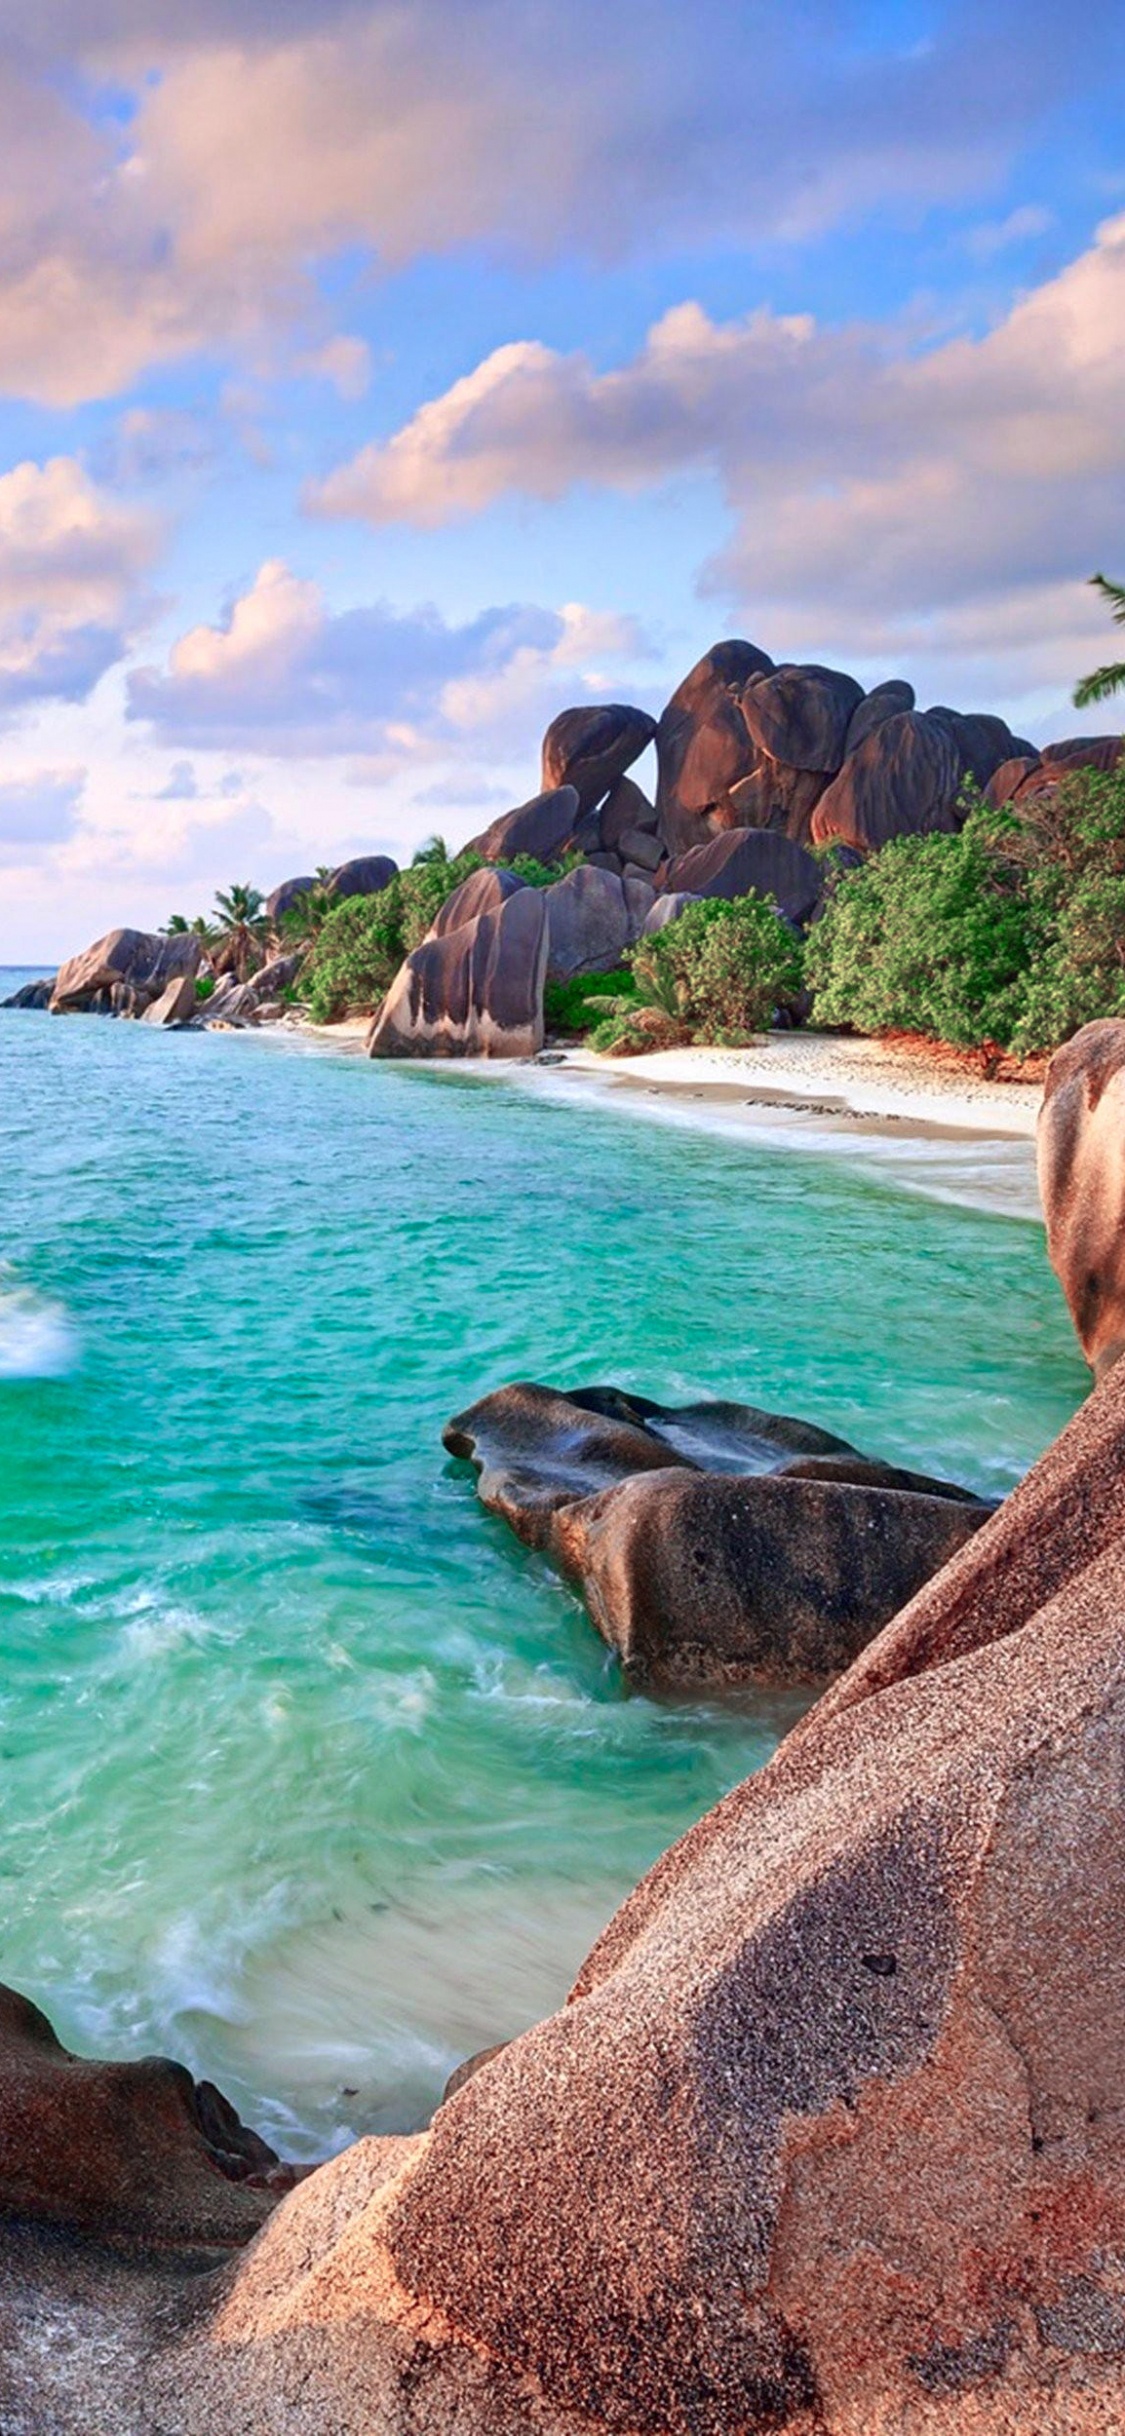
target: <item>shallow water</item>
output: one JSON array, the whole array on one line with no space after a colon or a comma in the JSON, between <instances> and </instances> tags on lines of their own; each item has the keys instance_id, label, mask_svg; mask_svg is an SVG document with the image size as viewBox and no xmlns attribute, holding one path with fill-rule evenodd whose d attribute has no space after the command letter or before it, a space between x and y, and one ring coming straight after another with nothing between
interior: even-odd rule
<instances>
[{"instance_id":1,"label":"shallow water","mask_svg":"<svg viewBox=\"0 0 1125 2436\"><path fill-rule=\"evenodd\" d=\"M553 2007L614 1904L666 1843L772 1748L792 1706L666 1708L629 1696L574 1599L476 1503L469 1475L442 1455L442 1422L486 1388L520 1375L571 1385L608 1378L666 1400L731 1394L807 1416L888 1457L1003 1490L1069 1417L1087 1384L1036 1227L936 1204L827 1157L621 1121L619 1112L464 1074L409 1070L248 1035L163 1035L131 1024L0 1015L0 1857L0 1975L44 2004L64 2038L104 2053L172 2052L211 2076L291 2154L318 2154L353 2134L418 2121L456 2060Z\"/></svg>"}]
</instances>

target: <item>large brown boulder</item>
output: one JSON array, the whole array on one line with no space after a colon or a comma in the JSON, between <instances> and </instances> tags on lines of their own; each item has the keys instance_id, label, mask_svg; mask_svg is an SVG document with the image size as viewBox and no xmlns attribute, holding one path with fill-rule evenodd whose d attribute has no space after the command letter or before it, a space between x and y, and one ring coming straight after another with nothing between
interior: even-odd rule
<instances>
[{"instance_id":1,"label":"large brown boulder","mask_svg":"<svg viewBox=\"0 0 1125 2436\"><path fill-rule=\"evenodd\" d=\"M767 654L747 642L732 639L718 644L700 660L673 695L659 721L656 742L658 766L657 809L661 836L671 854L678 856L722 828L740 825L729 801L729 787L755 769L757 754L741 710L741 692L755 672L770 676L775 665Z\"/></svg>"},{"instance_id":2,"label":"large brown boulder","mask_svg":"<svg viewBox=\"0 0 1125 2436\"><path fill-rule=\"evenodd\" d=\"M646 881L620 877L588 864L578 866L543 892L548 928L548 980L561 981L580 975L612 971L620 964L625 951L638 940L655 895Z\"/></svg>"},{"instance_id":3,"label":"large brown boulder","mask_svg":"<svg viewBox=\"0 0 1125 2436\"><path fill-rule=\"evenodd\" d=\"M675 1690L762 1681L778 1685L814 1680L848 1666L865 1643L983 1522L989 1509L964 1491L863 1457L845 1442L800 1421L729 1403L668 1409L610 1387L565 1395L523 1381L493 1393L448 1425L444 1444L477 1467L480 1500L577 1582L595 1624L636 1685Z\"/></svg>"},{"instance_id":4,"label":"large brown boulder","mask_svg":"<svg viewBox=\"0 0 1125 2436\"><path fill-rule=\"evenodd\" d=\"M201 945L193 933L151 934L119 927L59 967L49 1005L53 1013L85 1012L116 989L129 993L129 1011L139 1013L162 994L170 981L185 975L195 977L201 966Z\"/></svg>"},{"instance_id":5,"label":"large brown boulder","mask_svg":"<svg viewBox=\"0 0 1125 2436\"><path fill-rule=\"evenodd\" d=\"M907 680L891 679L884 681L865 695L853 713L847 731L844 754L845 760L884 720L915 708L915 694L913 686Z\"/></svg>"},{"instance_id":6,"label":"large brown boulder","mask_svg":"<svg viewBox=\"0 0 1125 2436\"><path fill-rule=\"evenodd\" d=\"M275 927L318 886L315 875L299 875L281 883L267 896L266 911L269 920Z\"/></svg>"},{"instance_id":7,"label":"large brown boulder","mask_svg":"<svg viewBox=\"0 0 1125 2436\"><path fill-rule=\"evenodd\" d=\"M143 2371L145 2425L201 2436L233 2426L317 2436L341 2426L395 2426L406 2436L915 2436L1114 2436L1125 2420L1125 2172L1119 2102L1125 1942L1123 1839L1125 1366L1114 1371L1018 1491L789 1735L776 1755L666 1853L595 1944L562 2010L491 2057L451 2098L421 2141L362 2143L294 2191L179 2341L167 2342Z\"/></svg>"},{"instance_id":8,"label":"large brown boulder","mask_svg":"<svg viewBox=\"0 0 1125 2436\"><path fill-rule=\"evenodd\" d=\"M791 921L806 923L821 899L823 876L813 855L789 838L773 831L744 828L728 830L672 860L663 878L666 892L732 900L754 889L771 898Z\"/></svg>"},{"instance_id":9,"label":"large brown boulder","mask_svg":"<svg viewBox=\"0 0 1125 2436\"><path fill-rule=\"evenodd\" d=\"M1104 1020L1086 1025L1054 1055L1048 1070L1038 1130L1039 1181L1051 1259L1065 1292L1075 1328L1089 1364L1100 1377L1125 1351L1125 1021Z\"/></svg>"},{"instance_id":10,"label":"large brown boulder","mask_svg":"<svg viewBox=\"0 0 1125 2436\"><path fill-rule=\"evenodd\" d=\"M256 2232L294 2175L209 2083L196 2083L183 2066L158 2057L125 2064L90 2061L65 2051L39 2008L10 1989L0 1987L0 2216L49 2225L134 2249L224 2249L243 2244Z\"/></svg>"},{"instance_id":11,"label":"large brown boulder","mask_svg":"<svg viewBox=\"0 0 1125 2436\"><path fill-rule=\"evenodd\" d=\"M371 1026L367 1046L371 1057L531 1057L543 1044L543 996L547 951L547 923L542 891L522 886L496 906L424 940L405 961Z\"/></svg>"},{"instance_id":12,"label":"large brown boulder","mask_svg":"<svg viewBox=\"0 0 1125 2436\"><path fill-rule=\"evenodd\" d=\"M479 854L488 862L502 864L519 854L531 856L548 865L555 863L571 845L580 811L578 790L569 784L547 790L498 818L465 849Z\"/></svg>"},{"instance_id":13,"label":"large brown boulder","mask_svg":"<svg viewBox=\"0 0 1125 2436\"><path fill-rule=\"evenodd\" d=\"M155 1027L176 1028L190 1023L196 1012L197 1003L194 977L188 972L172 979L158 998L150 1002L145 1009L141 1020Z\"/></svg>"},{"instance_id":14,"label":"large brown boulder","mask_svg":"<svg viewBox=\"0 0 1125 2436\"><path fill-rule=\"evenodd\" d=\"M617 852L624 838L638 832L654 834L657 826L656 808L635 781L626 776L616 783L602 807L598 821L599 845L611 852Z\"/></svg>"},{"instance_id":15,"label":"large brown boulder","mask_svg":"<svg viewBox=\"0 0 1125 2436\"><path fill-rule=\"evenodd\" d=\"M427 934L428 939L437 939L488 912L496 912L507 900L528 885L515 874L500 867L489 866L474 872L451 893L440 908Z\"/></svg>"},{"instance_id":16,"label":"large brown boulder","mask_svg":"<svg viewBox=\"0 0 1125 2436\"><path fill-rule=\"evenodd\" d=\"M821 796L811 820L811 838L818 845L836 844L862 853L873 852L897 835L957 829L955 806L962 775L961 753L947 722L914 712L900 712L874 727Z\"/></svg>"},{"instance_id":17,"label":"large brown boulder","mask_svg":"<svg viewBox=\"0 0 1125 2436\"><path fill-rule=\"evenodd\" d=\"M650 715L631 706L612 704L566 709L551 722L542 741L541 785L544 792L568 784L576 789L583 815L597 806L654 739L657 723Z\"/></svg>"},{"instance_id":18,"label":"large brown boulder","mask_svg":"<svg viewBox=\"0 0 1125 2436\"><path fill-rule=\"evenodd\" d=\"M326 882L326 893L337 901L380 894L398 874L398 866L390 856L377 854L353 858L337 867Z\"/></svg>"},{"instance_id":19,"label":"large brown boulder","mask_svg":"<svg viewBox=\"0 0 1125 2436\"><path fill-rule=\"evenodd\" d=\"M752 680L741 692L741 709L753 743L774 762L804 772L833 776L843 761L850 720L863 701L863 688L846 673L814 665L782 665L772 674Z\"/></svg>"}]
</instances>

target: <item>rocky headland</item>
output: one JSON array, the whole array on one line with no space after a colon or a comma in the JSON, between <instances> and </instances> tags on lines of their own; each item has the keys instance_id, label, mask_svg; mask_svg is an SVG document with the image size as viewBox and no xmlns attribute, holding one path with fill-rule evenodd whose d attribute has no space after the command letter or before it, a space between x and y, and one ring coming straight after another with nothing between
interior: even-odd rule
<instances>
[{"instance_id":1,"label":"rocky headland","mask_svg":"<svg viewBox=\"0 0 1125 2436\"><path fill-rule=\"evenodd\" d=\"M1114 769L1124 751L1121 737L1063 739L1038 750L996 717L938 706L920 710L908 681L891 677L867 692L849 673L816 665L777 664L755 644L728 639L715 645L685 678L658 716L626 704L584 705L560 711L543 738L538 792L466 842L485 867L481 887L458 887L400 969L373 1018L367 1043L372 1057L528 1058L542 1050L545 984L613 970L645 934L659 930L699 897L733 900L759 890L800 933L816 920L826 878L814 850L830 846L859 862L896 837L958 830L968 780L994 805L1021 805L1056 790L1076 768ZM116 930L65 963L52 984L28 984L8 1004L143 1018L166 1028L239 1028L283 1020L299 983L303 954L286 950L286 920L321 886L329 902L379 895L397 875L392 859L376 854L353 858L322 879L301 874L278 883L264 902L271 935L237 971L191 936ZM552 885L532 887L508 867L521 856L564 871ZM629 774L649 745L655 746L656 786L651 799Z\"/></svg>"},{"instance_id":2,"label":"rocky headland","mask_svg":"<svg viewBox=\"0 0 1125 2436\"><path fill-rule=\"evenodd\" d=\"M910 1500L945 1518L962 1543L834 1679L773 1757L665 1854L600 1936L559 2013L479 2060L417 2138L364 2140L286 2191L291 2176L218 2098L172 2066L84 2064L59 2049L41 2015L12 1996L0 2017L0 2247L4 2260L3 2420L18 2434L324 2436L358 2428L430 2436L1108 2436L1125 2421L1125 2162L1120 2109L1125 1927L1120 1861L1125 1677L1125 1407L1115 1104L1125 1025L1093 1026L1067 1046L1048 1077L1041 1140L1048 1236L1097 1386L1022 1485L987 1519L943 1483L879 1476L840 1441L744 1407L663 1408L609 1391L502 1390L454 1424L456 1449L480 1462L482 1492L540 1547L641 1489L703 1498L697 1545L723 1541L717 1495L805 1489Z\"/></svg>"}]
</instances>

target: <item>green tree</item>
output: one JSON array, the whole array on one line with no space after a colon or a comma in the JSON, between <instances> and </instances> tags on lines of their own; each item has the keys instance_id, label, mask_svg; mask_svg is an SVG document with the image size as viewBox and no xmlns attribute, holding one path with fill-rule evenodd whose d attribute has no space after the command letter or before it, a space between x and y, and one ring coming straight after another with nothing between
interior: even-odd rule
<instances>
[{"instance_id":1,"label":"green tree","mask_svg":"<svg viewBox=\"0 0 1125 2436\"><path fill-rule=\"evenodd\" d=\"M262 960L262 950L269 928L264 899L259 891L248 884L234 883L226 892L217 892L213 914L216 971L233 972L240 981L245 981Z\"/></svg>"},{"instance_id":2,"label":"green tree","mask_svg":"<svg viewBox=\"0 0 1125 2436\"><path fill-rule=\"evenodd\" d=\"M1104 664L1081 680L1075 689L1073 699L1075 706L1082 709L1108 698L1125 687L1125 662ZM1109 605L1114 622L1120 626L1125 625L1125 588L1113 583L1099 572L1089 579Z\"/></svg>"},{"instance_id":3,"label":"green tree","mask_svg":"<svg viewBox=\"0 0 1125 2436\"><path fill-rule=\"evenodd\" d=\"M765 896L752 892L736 900L700 900L660 931L642 939L630 954L635 997L619 999L592 1037L595 1048L640 1048L691 1040L699 1044L738 1045L769 1026L777 1009L796 1003L803 983L803 944Z\"/></svg>"}]
</instances>

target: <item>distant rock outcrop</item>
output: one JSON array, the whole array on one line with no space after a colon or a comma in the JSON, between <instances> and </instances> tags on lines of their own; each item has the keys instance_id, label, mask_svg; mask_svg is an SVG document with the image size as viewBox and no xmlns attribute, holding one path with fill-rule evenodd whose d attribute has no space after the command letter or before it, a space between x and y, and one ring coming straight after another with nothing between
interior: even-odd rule
<instances>
[{"instance_id":1,"label":"distant rock outcrop","mask_svg":"<svg viewBox=\"0 0 1125 2436\"><path fill-rule=\"evenodd\" d=\"M50 1003L52 1013L125 1011L139 1014L164 991L170 981L185 975L195 977L201 966L201 942L191 932L155 935L121 927L111 932L62 965L56 977ZM113 992L127 994L114 1005Z\"/></svg>"},{"instance_id":2,"label":"distant rock outcrop","mask_svg":"<svg viewBox=\"0 0 1125 2436\"><path fill-rule=\"evenodd\" d=\"M266 900L266 912L269 920L275 927L317 887L316 875L302 875L284 881L269 894Z\"/></svg>"},{"instance_id":3,"label":"distant rock outcrop","mask_svg":"<svg viewBox=\"0 0 1125 2436\"><path fill-rule=\"evenodd\" d=\"M446 930L435 929L406 960L375 1017L367 1040L371 1057L532 1057L543 1045L543 993L547 951L547 924L543 891L519 886L514 893L498 892L502 901Z\"/></svg>"},{"instance_id":4,"label":"distant rock outcrop","mask_svg":"<svg viewBox=\"0 0 1125 2436\"><path fill-rule=\"evenodd\" d=\"M0 1003L0 1008L42 1011L49 1007L55 984L55 976L26 983Z\"/></svg>"},{"instance_id":5,"label":"distant rock outcrop","mask_svg":"<svg viewBox=\"0 0 1125 2436\"><path fill-rule=\"evenodd\" d=\"M729 1403L670 1410L606 1387L563 1394L522 1382L495 1392L449 1424L443 1439L449 1451L475 1463L481 1501L579 1584L593 1620L634 1683L666 1689L812 1681L843 1669L881 1626L984 1523L990 1508L961 1489L863 1458L849 1443L796 1420Z\"/></svg>"},{"instance_id":6,"label":"distant rock outcrop","mask_svg":"<svg viewBox=\"0 0 1125 2436\"><path fill-rule=\"evenodd\" d=\"M398 874L398 866L393 859L385 855L371 855L351 859L336 868L325 884L327 894L338 901L380 894Z\"/></svg>"}]
</instances>

